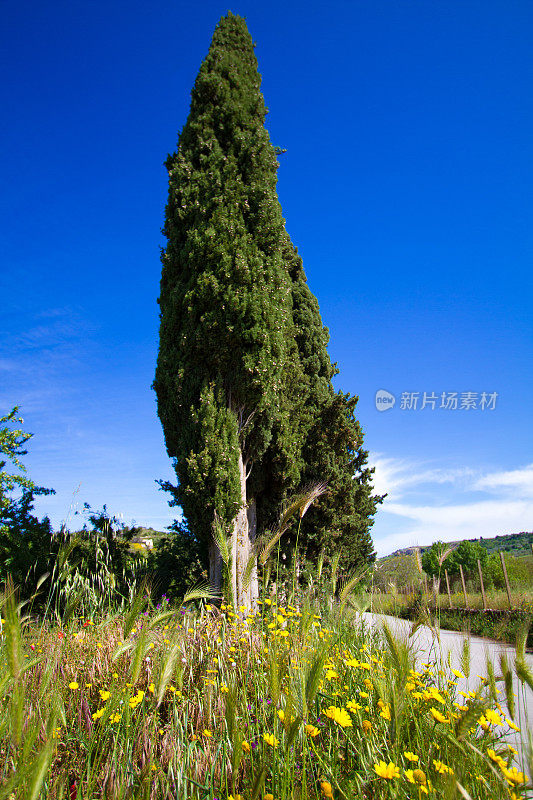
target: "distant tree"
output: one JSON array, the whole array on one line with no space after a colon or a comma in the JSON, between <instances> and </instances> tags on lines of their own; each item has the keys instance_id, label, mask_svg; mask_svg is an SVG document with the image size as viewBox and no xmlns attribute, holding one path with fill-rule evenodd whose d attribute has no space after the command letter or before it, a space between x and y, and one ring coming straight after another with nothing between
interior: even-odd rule
<instances>
[{"instance_id":1,"label":"distant tree","mask_svg":"<svg viewBox=\"0 0 533 800\"><path fill-rule=\"evenodd\" d=\"M451 546L439 541L435 543L422 554L422 568L429 576L437 576L443 574L445 568L450 576L459 573L459 566L461 565L465 573L471 573L477 570L477 564L478 558L483 565L487 558L487 550L477 542L463 541L457 546Z\"/></svg>"},{"instance_id":2,"label":"distant tree","mask_svg":"<svg viewBox=\"0 0 533 800\"><path fill-rule=\"evenodd\" d=\"M517 557L510 553L504 553L504 557L509 580L512 588L530 588L533 583L533 565L530 558L524 557ZM491 553L483 567L484 580L488 588L501 589L505 589L505 582L499 553Z\"/></svg>"}]
</instances>

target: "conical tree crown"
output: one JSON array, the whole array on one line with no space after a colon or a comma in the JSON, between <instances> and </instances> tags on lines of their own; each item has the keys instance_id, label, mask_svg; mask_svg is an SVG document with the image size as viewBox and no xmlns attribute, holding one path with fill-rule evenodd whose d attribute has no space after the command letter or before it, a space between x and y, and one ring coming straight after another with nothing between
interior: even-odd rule
<instances>
[{"instance_id":1,"label":"conical tree crown","mask_svg":"<svg viewBox=\"0 0 533 800\"><path fill-rule=\"evenodd\" d=\"M312 557L322 545L345 547L351 564L373 557L369 529L378 498L373 498L361 432L353 411L357 400L334 390L331 380L336 371L327 352L328 332L322 324L316 299L307 284L302 262L285 229L276 190L278 162L264 124L266 112L251 38L243 19L230 13L220 20L192 91L190 112L174 153L168 157L169 190L164 229L168 242L162 256L160 345L154 386L169 455L173 457L179 484L175 497L196 537L208 541L215 513L229 524L243 502L256 501L258 530L274 522L288 493L296 492L306 482L326 480L330 485L330 494L322 496L305 518L299 545ZM244 461L246 476L245 501L240 480Z\"/></svg>"},{"instance_id":2,"label":"conical tree crown","mask_svg":"<svg viewBox=\"0 0 533 800\"><path fill-rule=\"evenodd\" d=\"M216 505L214 501L221 480L226 482L227 501L221 515L230 519L236 503L235 460L238 447L252 460L259 478L262 458L283 413L283 392L301 377L295 345L292 315L291 278L284 263L282 246L287 237L276 191L278 162L263 121L266 114L252 41L243 19L230 14L220 20L193 89L190 114L179 139L177 151L168 158L169 192L164 231L169 243L162 256L160 349L154 385L169 454L174 457L181 486L179 501L189 507L188 517L196 515L184 493L207 492L211 502L202 502L203 527ZM291 451L298 449L297 435L285 446Z\"/></svg>"}]
</instances>

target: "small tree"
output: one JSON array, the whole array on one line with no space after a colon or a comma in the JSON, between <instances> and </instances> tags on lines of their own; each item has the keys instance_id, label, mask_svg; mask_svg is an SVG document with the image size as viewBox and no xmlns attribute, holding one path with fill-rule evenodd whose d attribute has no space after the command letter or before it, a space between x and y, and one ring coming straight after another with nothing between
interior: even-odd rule
<instances>
[{"instance_id":1,"label":"small tree","mask_svg":"<svg viewBox=\"0 0 533 800\"><path fill-rule=\"evenodd\" d=\"M20 586L26 584L28 593L42 574L49 570L52 556L51 547L52 528L48 517L40 520L32 513L35 496L53 494L54 490L38 487L26 474L26 468L19 458L28 455L24 445L33 435L13 426L24 422L22 418L17 416L20 407L15 407L10 413L0 418L0 580L5 581L8 574L12 576L14 582Z\"/></svg>"},{"instance_id":2,"label":"small tree","mask_svg":"<svg viewBox=\"0 0 533 800\"><path fill-rule=\"evenodd\" d=\"M461 567L466 574L476 572L478 558L482 564L486 561L487 551L478 542L463 541L458 545L447 545L440 541L435 543L422 554L422 566L424 571L433 578L435 591L439 592L440 580L445 568L450 576L458 575Z\"/></svg>"}]
</instances>

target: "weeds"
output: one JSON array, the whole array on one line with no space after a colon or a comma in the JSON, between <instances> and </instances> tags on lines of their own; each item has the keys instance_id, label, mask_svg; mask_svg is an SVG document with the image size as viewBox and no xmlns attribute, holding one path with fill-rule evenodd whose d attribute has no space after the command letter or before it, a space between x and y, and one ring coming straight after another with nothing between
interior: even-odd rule
<instances>
[{"instance_id":1,"label":"weeds","mask_svg":"<svg viewBox=\"0 0 533 800\"><path fill-rule=\"evenodd\" d=\"M228 798L384 798L524 798L530 786L522 766L515 766L516 752L506 742L506 733L518 727L512 716L516 707L509 703L509 718L494 699L495 689L512 690L511 665L501 662L501 676L493 674L471 691L458 693L455 675L469 672L467 650L457 665L433 663L416 670L414 654L406 643L398 642L387 629L379 636L355 625L356 614L347 602L325 604L321 612L310 596L298 606L279 606L268 597L254 614L222 603L220 608L205 602L206 587L198 587L179 607L154 609L144 584L126 609L95 618L49 619L39 626L24 617L11 584L2 602L3 630L0 675L0 799L51 798L166 798L224 800ZM531 678L519 649L516 666L521 680L528 684Z\"/></svg>"}]
</instances>

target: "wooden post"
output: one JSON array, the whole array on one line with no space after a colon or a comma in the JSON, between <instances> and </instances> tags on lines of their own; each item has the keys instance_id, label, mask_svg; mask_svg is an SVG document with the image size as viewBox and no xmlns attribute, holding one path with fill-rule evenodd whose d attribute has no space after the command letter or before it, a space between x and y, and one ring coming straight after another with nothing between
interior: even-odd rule
<instances>
[{"instance_id":1,"label":"wooden post","mask_svg":"<svg viewBox=\"0 0 533 800\"><path fill-rule=\"evenodd\" d=\"M459 564L460 573L461 577L462 585L465 601L465 606L467 609L469 608L467 595L465 582L463 570L461 564Z\"/></svg>"},{"instance_id":2,"label":"wooden post","mask_svg":"<svg viewBox=\"0 0 533 800\"><path fill-rule=\"evenodd\" d=\"M445 575L449 600L449 608L453 610L453 605L451 596L449 580L448 574L446 568L445 570Z\"/></svg>"},{"instance_id":3,"label":"wooden post","mask_svg":"<svg viewBox=\"0 0 533 800\"><path fill-rule=\"evenodd\" d=\"M500 551L500 556L506 587L509 605L510 610L512 607L512 603L510 587L506 567L505 562L504 555L502 551Z\"/></svg>"},{"instance_id":4,"label":"wooden post","mask_svg":"<svg viewBox=\"0 0 533 800\"><path fill-rule=\"evenodd\" d=\"M481 590L483 601L483 607L486 612L487 609L487 604L485 592L484 587L483 576L481 564L480 560L478 559L477 561L479 573Z\"/></svg>"}]
</instances>

